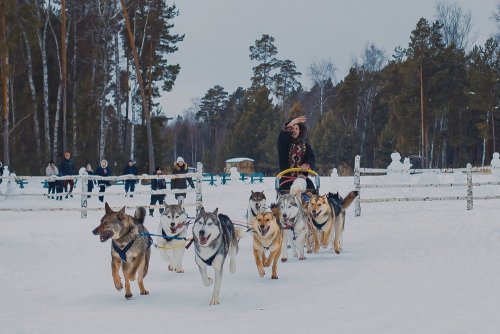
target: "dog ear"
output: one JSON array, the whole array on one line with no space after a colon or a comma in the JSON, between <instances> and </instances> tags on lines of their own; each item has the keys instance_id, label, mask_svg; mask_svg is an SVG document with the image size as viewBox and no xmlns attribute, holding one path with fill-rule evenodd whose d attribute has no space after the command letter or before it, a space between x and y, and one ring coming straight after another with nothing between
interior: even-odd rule
<instances>
[{"instance_id":1,"label":"dog ear","mask_svg":"<svg viewBox=\"0 0 500 334\"><path fill-rule=\"evenodd\" d=\"M106 214L112 213L113 211L110 207L106 201L105 206L105 210Z\"/></svg>"},{"instance_id":2,"label":"dog ear","mask_svg":"<svg viewBox=\"0 0 500 334\"><path fill-rule=\"evenodd\" d=\"M218 209L217 207L213 213L215 215L219 214L218 213Z\"/></svg>"}]
</instances>

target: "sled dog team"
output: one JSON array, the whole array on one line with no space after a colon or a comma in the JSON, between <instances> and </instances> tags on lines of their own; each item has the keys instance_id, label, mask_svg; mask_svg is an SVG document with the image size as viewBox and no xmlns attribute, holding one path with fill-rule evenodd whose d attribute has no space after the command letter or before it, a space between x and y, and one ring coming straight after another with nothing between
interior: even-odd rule
<instances>
[{"instance_id":1,"label":"sled dog team","mask_svg":"<svg viewBox=\"0 0 500 334\"><path fill-rule=\"evenodd\" d=\"M162 257L168 264L168 270L183 274L182 261L185 250L193 241L195 252L195 261L199 269L203 284L207 287L214 284L210 305L218 305L224 264L228 256L230 273L235 273L239 240L245 235L245 229L235 226L228 216L218 213L218 209L212 212L207 212L202 208L192 223L192 240L187 239L188 217L182 205L167 205L161 216L157 234L150 234L144 225L146 209L142 207L136 209L134 217L125 213L125 207L118 211L113 211L106 202L104 215L93 233L100 236L101 243L111 239L111 262L113 282L118 291L122 290L123 286L119 272L120 266L125 282L125 298L130 299L132 295L129 281L137 280L141 296L149 294L144 285L144 279L147 274L153 241L152 236L156 236L156 245ZM280 257L282 262L288 261L288 246L298 260L305 260L304 250L307 245L307 252L319 252L321 245L325 248L332 244L332 248L338 255L342 248L342 236L345 220L345 210L357 196L357 192L351 191L344 200L338 194L316 195L305 193L305 187L300 186L296 189L292 186L289 194L279 196L277 203L267 207L264 192L252 192L249 199L247 214L247 226L253 237L253 252L258 273L262 278L265 274L265 268L272 265L271 279L278 279L277 267ZM208 276L207 270L210 265L214 270L214 279ZM308 197L309 201L304 201L303 194Z\"/></svg>"}]
</instances>

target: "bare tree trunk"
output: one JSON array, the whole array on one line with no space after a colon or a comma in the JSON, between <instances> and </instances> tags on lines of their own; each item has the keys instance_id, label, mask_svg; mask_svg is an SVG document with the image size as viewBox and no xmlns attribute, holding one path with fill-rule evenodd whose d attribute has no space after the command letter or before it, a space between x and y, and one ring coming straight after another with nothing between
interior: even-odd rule
<instances>
[{"instance_id":1,"label":"bare tree trunk","mask_svg":"<svg viewBox=\"0 0 500 334\"><path fill-rule=\"evenodd\" d=\"M127 58L126 63L127 63L126 72L126 91L127 93L126 98L125 113L126 111L125 118L123 136L123 142L126 147L127 143L128 126L129 120L129 111L130 91L130 78L129 65L129 61Z\"/></svg>"},{"instance_id":2,"label":"bare tree trunk","mask_svg":"<svg viewBox=\"0 0 500 334\"><path fill-rule=\"evenodd\" d=\"M420 64L419 74L420 78L420 98L421 120L421 154L423 162L422 167L423 167L428 163L427 156L427 151L425 138L426 134L424 118L424 98L423 77L423 66L424 65Z\"/></svg>"},{"instance_id":3,"label":"bare tree trunk","mask_svg":"<svg viewBox=\"0 0 500 334\"><path fill-rule=\"evenodd\" d=\"M155 165L154 150L153 148L152 133L150 117L150 113L147 106L147 102L144 89L144 83L140 72L139 61L136 47L135 46L135 39L133 34L131 28L127 11L124 0L120 0L124 16L126 28L128 33L129 40L133 55L136 74L139 85L140 94L141 94L143 113L144 115L147 134L149 162L149 171L151 175L154 171Z\"/></svg>"},{"instance_id":4,"label":"bare tree trunk","mask_svg":"<svg viewBox=\"0 0 500 334\"><path fill-rule=\"evenodd\" d=\"M43 104L44 126L44 130L45 152L47 158L51 159L53 155L52 152L52 148L50 136L50 128L49 105L49 98L48 75L48 68L46 46L46 34L49 21L49 9L47 9L47 13L46 17L42 31L38 31L37 35L38 39L41 56L42 63L43 85ZM39 22L41 22L41 17L42 11L38 4L38 1L34 0L33 2L36 8L36 14Z\"/></svg>"},{"instance_id":5,"label":"bare tree trunk","mask_svg":"<svg viewBox=\"0 0 500 334\"><path fill-rule=\"evenodd\" d=\"M135 116L135 101L133 97L133 94L131 94L130 99L131 99L130 103L131 107L131 115L132 119L130 127L131 128L130 143L131 150L130 155L130 159L133 160L135 159L135 121L136 123ZM138 84L134 83L134 93L137 89L137 85Z\"/></svg>"},{"instance_id":6,"label":"bare tree trunk","mask_svg":"<svg viewBox=\"0 0 500 334\"><path fill-rule=\"evenodd\" d=\"M119 47L120 49L119 40L119 31L117 28L114 36L115 56L115 106L117 115L118 137L118 144L120 152L123 152L124 143L123 140L123 124L122 120L121 99L121 89L120 70L121 72L120 65L120 60Z\"/></svg>"},{"instance_id":7,"label":"bare tree trunk","mask_svg":"<svg viewBox=\"0 0 500 334\"><path fill-rule=\"evenodd\" d=\"M28 70L28 79L32 100L32 111L34 127L35 143L35 150L36 154L39 154L41 148L40 127L37 110L36 91L36 87L34 83L33 74L33 67L31 49L27 36L23 27L22 32L23 37L26 47L26 55Z\"/></svg>"},{"instance_id":8,"label":"bare tree trunk","mask_svg":"<svg viewBox=\"0 0 500 334\"><path fill-rule=\"evenodd\" d=\"M51 158L55 160L56 156L58 152L59 141L58 143L59 135L59 124L61 113L61 104L63 92L63 74L61 54L60 53L58 40L52 25L49 20L49 25L53 34L56 48L59 68L59 82L57 98L55 113L54 122L53 145L53 153ZM64 134L64 128L63 130L63 136Z\"/></svg>"},{"instance_id":9,"label":"bare tree trunk","mask_svg":"<svg viewBox=\"0 0 500 334\"><path fill-rule=\"evenodd\" d=\"M77 50L78 52L77 45L77 39L76 28L77 30L76 21L77 23L76 14L76 5L77 4L73 3L73 9L72 7L73 17L73 43L72 77L72 92L73 90L72 99L72 105L71 109L72 113L72 151L74 156L78 156L77 137L77 121L76 106L77 84L78 83L77 76Z\"/></svg>"},{"instance_id":10,"label":"bare tree trunk","mask_svg":"<svg viewBox=\"0 0 500 334\"><path fill-rule=\"evenodd\" d=\"M9 116L8 73L9 68L8 49L9 48L5 47L1 55L1 75L2 97L2 108L3 130L3 160L5 165L10 165L9 154ZM7 42L6 21L5 12L6 10L3 1L0 4L0 37L2 41L3 46L7 46Z\"/></svg>"},{"instance_id":11,"label":"bare tree trunk","mask_svg":"<svg viewBox=\"0 0 500 334\"><path fill-rule=\"evenodd\" d=\"M102 89L102 93L99 100L100 102L100 125L99 148L99 161L102 161L104 159L106 140L106 135L108 126L108 122L106 112L105 89ZM107 78L108 73L107 72L107 62L106 57L103 57L103 63L104 61L103 67L105 71L103 78Z\"/></svg>"},{"instance_id":12,"label":"bare tree trunk","mask_svg":"<svg viewBox=\"0 0 500 334\"><path fill-rule=\"evenodd\" d=\"M62 146L63 152L67 151L67 39L68 37L66 29L66 0L61 0L61 67L62 101L62 113L63 117L62 132Z\"/></svg>"}]
</instances>

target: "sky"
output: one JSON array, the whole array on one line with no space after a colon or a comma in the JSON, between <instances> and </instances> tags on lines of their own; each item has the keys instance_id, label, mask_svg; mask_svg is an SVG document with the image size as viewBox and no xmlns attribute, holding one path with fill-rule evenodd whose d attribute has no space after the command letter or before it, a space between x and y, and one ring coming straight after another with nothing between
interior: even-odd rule
<instances>
[{"instance_id":1,"label":"sky","mask_svg":"<svg viewBox=\"0 0 500 334\"><path fill-rule=\"evenodd\" d=\"M312 86L306 71L310 64L326 58L332 59L337 68L337 80L341 80L348 72L354 58L359 58L367 43L373 43L390 57L396 46L407 47L410 35L419 19L423 17L430 21L434 20L436 2L432 0L352 0L348 1L332 0L242 0L238 1L220 0L180 0L175 2L180 14L174 21L173 33L185 34L185 40L178 45L179 51L169 56L170 62L181 64L181 71L171 92L165 93L159 100L162 110L170 117L182 114L187 109L192 107L195 100L203 97L208 89L220 84L229 94L239 87L249 87L253 68L256 64L249 59L249 47L265 33L274 37L279 59L293 60L303 76L299 79L306 90ZM497 27L491 17L499 0L455 0L463 9L471 11L474 33L477 37L476 44L483 44Z\"/></svg>"},{"instance_id":2,"label":"sky","mask_svg":"<svg viewBox=\"0 0 500 334\"><path fill-rule=\"evenodd\" d=\"M392 334L410 333L497 334L500 327L500 279L500 206L498 200L474 200L474 209L467 212L465 201L401 202L361 204L361 217L354 217L354 204L347 208L342 252L337 256L329 247L316 254L306 254L306 261L290 257L287 263L278 263L278 280L271 280L268 267L264 278L259 277L252 252L252 237L248 235L240 240L235 273L231 275L226 261L220 294L220 305L209 306L212 287L204 287L196 265L193 245L186 250L183 259L184 274L169 272L157 249L152 248L149 272L143 282L150 295L141 296L136 282L131 282L132 300L125 300L123 291L116 291L112 282L110 263L110 241L103 243L91 231L98 225L103 212L90 211L87 219L80 219L79 211L60 211L55 208L78 208L80 204L79 187L75 190L75 197L58 202L43 197L39 180L31 179L25 189L12 191L16 196L0 199L0 285L2 289L0 301L0 330L1 334L176 333L238 333L293 334L313 332L321 333ZM231 180L227 186L209 186L203 183L203 199L206 210L213 211L217 207L236 223L244 222L250 190L266 192L268 205L275 200L274 178L266 177L263 184L250 185ZM418 188L414 189L362 189L362 198L402 196L449 195L447 188ZM148 205L149 195L138 195L133 198L123 196L123 186L111 186L104 197L116 211L123 205ZM339 190L343 196L354 189L353 177L322 177L320 192ZM474 196L499 195L499 186L474 186ZM361 183L393 183L388 176L361 176ZM156 214L154 218L146 217L145 224L150 233L157 233L160 217ZM3 211L7 208L43 208L51 208L55 211L35 212ZM473 175L473 182L499 181L490 175ZM102 207L95 189L88 208ZM440 175L440 183L453 183L453 176ZM465 187L456 187L452 194L465 197ZM420 183L420 174L411 175L410 183ZM147 191L149 187L138 184L136 191ZM167 203L173 203L173 196L168 194ZM194 201L190 193L186 201ZM207 271L213 278L213 268Z\"/></svg>"}]
</instances>

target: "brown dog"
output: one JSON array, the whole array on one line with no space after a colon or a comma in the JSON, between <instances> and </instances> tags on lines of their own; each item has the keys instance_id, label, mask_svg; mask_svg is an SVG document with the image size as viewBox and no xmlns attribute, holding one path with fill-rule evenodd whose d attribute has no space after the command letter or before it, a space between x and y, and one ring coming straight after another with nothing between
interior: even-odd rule
<instances>
[{"instance_id":1,"label":"brown dog","mask_svg":"<svg viewBox=\"0 0 500 334\"><path fill-rule=\"evenodd\" d=\"M271 279L278 279L277 270L277 264L282 250L283 238L283 229L277 220L279 216L279 209L275 206L271 205L272 212L266 212L257 214L252 224L253 230L253 251L258 272L262 278L265 274L264 267L268 267L273 263ZM269 252L269 255L266 259L266 252Z\"/></svg>"},{"instance_id":2,"label":"brown dog","mask_svg":"<svg viewBox=\"0 0 500 334\"><path fill-rule=\"evenodd\" d=\"M317 253L321 245L326 248L331 241L333 244L332 250L333 248L338 255L341 251L342 247L342 238L345 221L345 209L350 206L358 194L358 191L351 191L344 200L337 195L329 194L321 196L319 195L312 195L308 205L308 211L313 227L316 232L317 236L314 240L314 252ZM334 205L332 201L333 196L339 199L335 202L338 206L336 215Z\"/></svg>"},{"instance_id":3,"label":"brown dog","mask_svg":"<svg viewBox=\"0 0 500 334\"><path fill-rule=\"evenodd\" d=\"M145 208L141 207L137 208L134 217L125 214L125 206L119 211L113 211L106 202L105 207L106 213L102 218L99 226L93 230L93 235L100 235L100 241L104 242L111 238L112 239L111 254L112 275L115 287L119 292L123 287L119 273L120 265L125 281L125 298L130 299L132 295L130 288L130 280L133 281L138 273L138 283L141 295L146 295L150 293L144 287L143 281L148 272L152 240L143 224L146 212Z\"/></svg>"}]
</instances>

